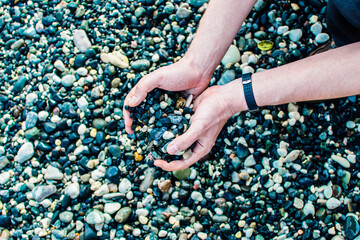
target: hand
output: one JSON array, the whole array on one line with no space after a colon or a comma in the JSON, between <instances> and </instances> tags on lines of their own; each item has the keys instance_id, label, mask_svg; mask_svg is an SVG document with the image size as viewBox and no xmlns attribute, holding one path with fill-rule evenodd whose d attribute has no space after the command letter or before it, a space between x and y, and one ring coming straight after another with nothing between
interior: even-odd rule
<instances>
[{"instance_id":1,"label":"hand","mask_svg":"<svg viewBox=\"0 0 360 240\"><path fill-rule=\"evenodd\" d=\"M155 160L154 164L159 167L167 171L171 171L184 169L190 166L209 153L213 146L218 135L228 119L234 114L239 111L246 110L247 106L244 100L241 79L222 86L214 86L207 89L194 101L194 108L195 112L191 120L191 124L188 130L182 135L174 139L167 147L167 152L172 155L188 148L194 143L196 142L196 144L192 151L192 155L187 159L168 162L164 160Z\"/></svg>"},{"instance_id":2,"label":"hand","mask_svg":"<svg viewBox=\"0 0 360 240\"><path fill-rule=\"evenodd\" d=\"M185 57L178 62L171 65L160 68L142 78L127 95L124 101L124 106L127 105L134 107L140 104L145 99L147 94L154 89L158 88L170 91L183 91L187 94L192 94L196 97L208 86L212 74L206 74L195 66L188 58ZM131 127L133 121L130 117L130 112L123 107L123 114L125 121L126 132L130 134L134 132Z\"/></svg>"}]
</instances>

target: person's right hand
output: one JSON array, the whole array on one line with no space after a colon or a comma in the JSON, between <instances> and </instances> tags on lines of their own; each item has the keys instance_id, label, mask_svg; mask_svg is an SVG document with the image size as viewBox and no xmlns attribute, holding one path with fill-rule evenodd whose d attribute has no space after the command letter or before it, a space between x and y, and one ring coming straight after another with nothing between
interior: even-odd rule
<instances>
[{"instance_id":1,"label":"person's right hand","mask_svg":"<svg viewBox=\"0 0 360 240\"><path fill-rule=\"evenodd\" d=\"M141 103L146 97L149 92L156 88L163 89L169 91L184 91L185 94L193 94L195 98L208 86L212 73L206 74L195 66L191 61L184 57L179 61L171 65L160 68L142 78L132 89L125 98L124 103L123 114L125 121L126 132L130 134L134 132L131 128L133 121L130 117L129 111L125 110L125 106L135 107Z\"/></svg>"}]
</instances>

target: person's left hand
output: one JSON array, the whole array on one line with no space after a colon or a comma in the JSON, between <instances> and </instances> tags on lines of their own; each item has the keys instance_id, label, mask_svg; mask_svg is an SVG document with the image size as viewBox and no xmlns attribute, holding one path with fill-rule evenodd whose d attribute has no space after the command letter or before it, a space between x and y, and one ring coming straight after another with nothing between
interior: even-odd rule
<instances>
[{"instance_id":1,"label":"person's left hand","mask_svg":"<svg viewBox=\"0 0 360 240\"><path fill-rule=\"evenodd\" d=\"M182 135L175 138L167 147L167 152L172 155L188 148L194 143L196 142L195 146L192 150L192 156L186 159L169 162L162 160L155 160L154 164L159 167L167 171L171 171L184 169L190 166L209 153L213 146L219 133L228 119L238 111L247 110L246 104L243 100L241 78L232 82L222 86L213 86L204 91L194 102L194 108L195 112L191 120L191 124L188 130Z\"/></svg>"}]
</instances>

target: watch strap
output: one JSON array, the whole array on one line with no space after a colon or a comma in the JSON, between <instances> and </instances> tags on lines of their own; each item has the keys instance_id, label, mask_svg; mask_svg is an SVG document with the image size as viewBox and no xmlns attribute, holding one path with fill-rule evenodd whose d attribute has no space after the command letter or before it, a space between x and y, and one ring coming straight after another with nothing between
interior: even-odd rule
<instances>
[{"instance_id":1,"label":"watch strap","mask_svg":"<svg viewBox=\"0 0 360 240\"><path fill-rule=\"evenodd\" d=\"M255 100L252 88L252 84L251 73L246 73L242 75L242 81L244 92L245 99L248 107L249 111L255 111L259 110Z\"/></svg>"}]
</instances>

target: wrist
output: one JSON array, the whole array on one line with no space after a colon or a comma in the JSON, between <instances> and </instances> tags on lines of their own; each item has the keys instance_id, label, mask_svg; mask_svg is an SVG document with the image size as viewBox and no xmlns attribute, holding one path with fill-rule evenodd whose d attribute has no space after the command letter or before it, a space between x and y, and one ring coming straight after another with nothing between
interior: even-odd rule
<instances>
[{"instance_id":1,"label":"wrist","mask_svg":"<svg viewBox=\"0 0 360 240\"><path fill-rule=\"evenodd\" d=\"M248 110L248 106L247 106L243 88L242 79L238 78L227 84L222 86L225 88L225 94L223 94L226 99L225 100L228 104L228 106L231 116L238 112L244 111Z\"/></svg>"},{"instance_id":2,"label":"wrist","mask_svg":"<svg viewBox=\"0 0 360 240\"><path fill-rule=\"evenodd\" d=\"M191 66L198 75L200 79L210 81L212 75L216 68L219 63L215 64L210 62L206 59L203 58L199 53L189 50L188 50L185 55L182 59L190 66Z\"/></svg>"}]
</instances>

